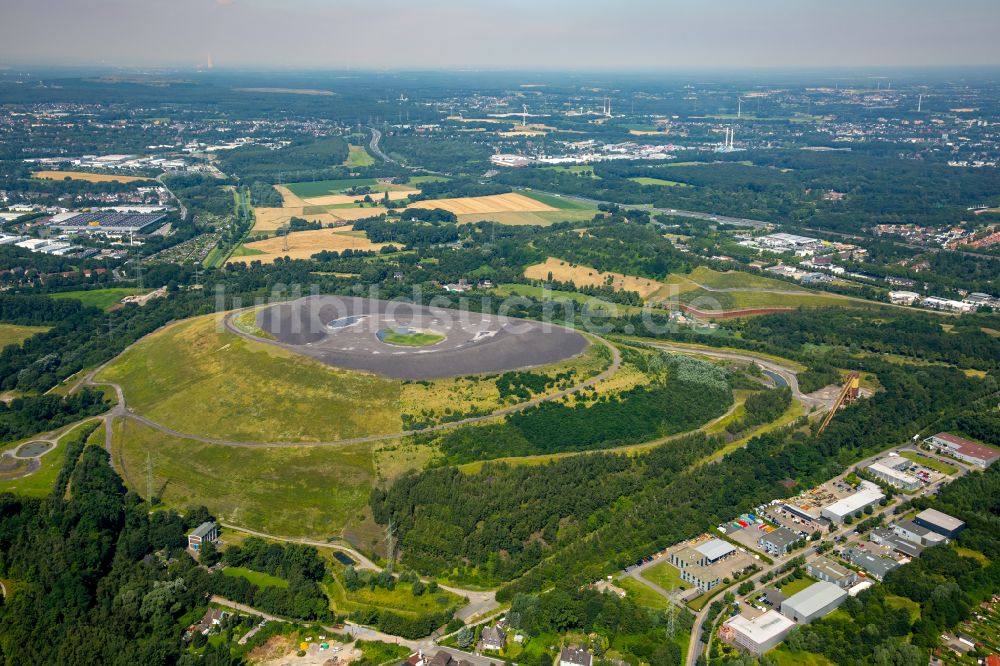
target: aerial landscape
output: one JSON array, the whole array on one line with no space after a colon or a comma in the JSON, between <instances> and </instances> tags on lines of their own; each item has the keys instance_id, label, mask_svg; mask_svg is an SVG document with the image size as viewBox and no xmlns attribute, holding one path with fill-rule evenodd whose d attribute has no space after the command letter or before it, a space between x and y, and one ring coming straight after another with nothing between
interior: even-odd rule
<instances>
[{"instance_id":1,"label":"aerial landscape","mask_svg":"<svg viewBox=\"0 0 1000 666\"><path fill-rule=\"evenodd\" d=\"M949 3L644 2L469 2L185 0L176 4L13 0L0 9L0 511L0 665L433 666L1000 666L1000 47L1000 6L976 0Z\"/></svg>"}]
</instances>

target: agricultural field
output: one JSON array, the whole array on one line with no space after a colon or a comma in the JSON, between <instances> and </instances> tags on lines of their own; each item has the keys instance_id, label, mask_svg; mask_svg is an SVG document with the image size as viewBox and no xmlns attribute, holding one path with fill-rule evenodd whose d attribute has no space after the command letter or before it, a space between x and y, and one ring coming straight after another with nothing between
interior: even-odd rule
<instances>
[{"instance_id":1,"label":"agricultural field","mask_svg":"<svg viewBox=\"0 0 1000 666\"><path fill-rule=\"evenodd\" d=\"M330 214L323 208L320 212L316 212L308 207L285 207L281 208L265 207L254 208L255 222L251 233L266 232L272 232L284 227L288 226L292 217L299 217L311 222L319 222L325 226L338 223L339 219Z\"/></svg>"},{"instance_id":2,"label":"agricultural field","mask_svg":"<svg viewBox=\"0 0 1000 666\"><path fill-rule=\"evenodd\" d=\"M663 179L650 177L633 177L628 179L639 184L644 185L666 186L673 187L689 187L689 185L685 183Z\"/></svg>"},{"instance_id":3,"label":"agricultural field","mask_svg":"<svg viewBox=\"0 0 1000 666\"><path fill-rule=\"evenodd\" d=\"M531 197L518 193L508 193L504 194L476 197L451 198L419 201L409 206L413 208L434 209L444 209L457 215L464 214L515 213L524 212L555 212L557 208Z\"/></svg>"},{"instance_id":4,"label":"agricultural field","mask_svg":"<svg viewBox=\"0 0 1000 666\"><path fill-rule=\"evenodd\" d=\"M653 280L611 272L603 272L591 267L571 264L553 257L548 257L545 262L527 267L524 272L526 278L537 280L548 281L551 274L551 279L561 282L571 282L578 286L610 286L616 291L630 291L637 292L643 298L647 298L663 288L663 283Z\"/></svg>"},{"instance_id":5,"label":"agricultural field","mask_svg":"<svg viewBox=\"0 0 1000 666\"><path fill-rule=\"evenodd\" d=\"M306 259L322 251L342 251L346 250L379 251L385 244L371 242L361 232L354 232L350 225L331 229L323 229L291 232L284 236L277 236L247 243L243 247L251 251L255 259L265 264L272 263L276 257L289 257L295 259ZM230 263L242 260L238 255L229 259ZM287 249L284 248L287 240Z\"/></svg>"},{"instance_id":6,"label":"agricultural field","mask_svg":"<svg viewBox=\"0 0 1000 666\"><path fill-rule=\"evenodd\" d=\"M48 331L52 327L42 326L32 326L12 324L0 324L0 349L10 345L19 345L34 335Z\"/></svg>"},{"instance_id":7,"label":"agricultural field","mask_svg":"<svg viewBox=\"0 0 1000 666\"><path fill-rule=\"evenodd\" d=\"M313 199L330 195L338 195L343 194L352 188L367 187L371 189L373 198L378 194L386 192L415 191L410 186L379 182L374 178L347 178L294 183L277 187L284 197L286 192L299 199ZM287 199L285 205L289 205Z\"/></svg>"},{"instance_id":8,"label":"agricultural field","mask_svg":"<svg viewBox=\"0 0 1000 666\"><path fill-rule=\"evenodd\" d=\"M168 506L184 510L191 506L204 505L222 521L265 532L284 536L324 538L338 534L346 527L366 517L367 503L373 476L370 444L329 447L232 447L173 437L131 420L116 420L113 450L115 463L129 486L142 495L146 495L146 466L148 458L152 469L153 491Z\"/></svg>"},{"instance_id":9,"label":"agricultural field","mask_svg":"<svg viewBox=\"0 0 1000 666\"><path fill-rule=\"evenodd\" d=\"M50 180L62 180L66 179L77 180L94 183L111 182L127 183L131 182L153 180L147 177L131 176L74 171L33 171L32 176L36 178Z\"/></svg>"},{"instance_id":10,"label":"agricultural field","mask_svg":"<svg viewBox=\"0 0 1000 666\"><path fill-rule=\"evenodd\" d=\"M125 297L137 294L138 290L134 288L124 287L113 287L101 289L52 293L51 297L57 299L75 299L80 301L86 306L95 307L104 310L109 310L119 305L120 300Z\"/></svg>"},{"instance_id":11,"label":"agricultural field","mask_svg":"<svg viewBox=\"0 0 1000 666\"><path fill-rule=\"evenodd\" d=\"M600 179L594 171L594 167L590 165L571 165L567 166L563 165L557 166L547 166L542 168L553 171L568 173L589 177L593 179Z\"/></svg>"},{"instance_id":12,"label":"agricultural field","mask_svg":"<svg viewBox=\"0 0 1000 666\"><path fill-rule=\"evenodd\" d=\"M122 384L129 406L138 413L180 432L246 442L295 442L330 441L376 434L400 432L399 382L365 373L342 371L273 345L247 340L221 327L222 316L214 315L182 321L149 336L104 368L98 379Z\"/></svg>"},{"instance_id":13,"label":"agricultural field","mask_svg":"<svg viewBox=\"0 0 1000 666\"><path fill-rule=\"evenodd\" d=\"M375 160L367 151L364 146L351 144L349 147L349 154L344 163L345 166L354 167L365 167L375 165Z\"/></svg>"}]
</instances>

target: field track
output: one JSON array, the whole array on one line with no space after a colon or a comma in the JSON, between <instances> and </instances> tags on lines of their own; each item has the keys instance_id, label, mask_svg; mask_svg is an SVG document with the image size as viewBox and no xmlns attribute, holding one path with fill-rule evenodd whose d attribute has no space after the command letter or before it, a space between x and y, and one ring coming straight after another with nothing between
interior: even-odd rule
<instances>
[{"instance_id":1,"label":"field track","mask_svg":"<svg viewBox=\"0 0 1000 666\"><path fill-rule=\"evenodd\" d=\"M617 348L601 338L596 338L612 352L612 363L606 370L577 385L556 393L533 399L492 413L428 427L418 430L409 430L396 433L375 435L323 442L248 442L206 437L178 431L135 413L127 406L125 394L120 384L94 379L114 358L89 373L80 384L95 386L111 386L117 393L117 405L104 416L107 433L111 435L113 418L130 419L176 438L185 439L216 445L242 447L292 447L340 446L381 441L423 433L438 431L485 421L521 411L539 404L572 395L614 375L621 366L621 356ZM229 332L255 343L272 344L276 343L244 333L234 324L233 319L248 308L229 313L225 318L225 326ZM154 331L152 335L178 323L174 322ZM143 340L143 337L121 352L124 353ZM112 442L110 435L107 439L107 446L110 453Z\"/></svg>"}]
</instances>

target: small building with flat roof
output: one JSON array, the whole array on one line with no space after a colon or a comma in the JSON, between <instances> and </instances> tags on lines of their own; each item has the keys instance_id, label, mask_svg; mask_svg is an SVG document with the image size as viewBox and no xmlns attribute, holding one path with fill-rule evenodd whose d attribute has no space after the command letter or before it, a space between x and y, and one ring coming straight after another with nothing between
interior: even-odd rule
<instances>
[{"instance_id":1,"label":"small building with flat roof","mask_svg":"<svg viewBox=\"0 0 1000 666\"><path fill-rule=\"evenodd\" d=\"M774 610L770 610L752 620L742 615L737 615L724 623L721 634L724 639L756 656L760 656L780 643L795 626L795 622Z\"/></svg>"},{"instance_id":2,"label":"small building with flat roof","mask_svg":"<svg viewBox=\"0 0 1000 666\"><path fill-rule=\"evenodd\" d=\"M805 624L829 614L848 598L847 592L840 587L832 583L821 581L814 584L783 601L781 605L781 614L801 624Z\"/></svg>"},{"instance_id":3,"label":"small building with flat roof","mask_svg":"<svg viewBox=\"0 0 1000 666\"><path fill-rule=\"evenodd\" d=\"M801 539L799 535L785 527L780 527L761 536L758 541L759 545L769 554L779 556L786 554L791 546L793 544Z\"/></svg>"},{"instance_id":4,"label":"small building with flat roof","mask_svg":"<svg viewBox=\"0 0 1000 666\"><path fill-rule=\"evenodd\" d=\"M924 526L918 524L911 520L905 520L894 523L890 526L895 534L904 539L913 543L925 546L931 546L945 544L949 542L948 538Z\"/></svg>"},{"instance_id":5,"label":"small building with flat roof","mask_svg":"<svg viewBox=\"0 0 1000 666\"><path fill-rule=\"evenodd\" d=\"M214 542L218 540L219 532L217 523L210 521L206 521L189 533L188 538L188 546L192 551L197 552L200 550L202 544L206 542Z\"/></svg>"},{"instance_id":6,"label":"small building with flat roof","mask_svg":"<svg viewBox=\"0 0 1000 666\"><path fill-rule=\"evenodd\" d=\"M843 556L850 563L863 569L872 578L878 581L882 581L887 573L902 565L896 560L875 556L860 549L852 548L847 548L844 552Z\"/></svg>"},{"instance_id":7,"label":"small building with flat roof","mask_svg":"<svg viewBox=\"0 0 1000 666\"><path fill-rule=\"evenodd\" d=\"M850 569L826 557L821 557L807 565L807 571L809 575L821 581L832 583L842 588L850 588L857 580L857 574Z\"/></svg>"},{"instance_id":8,"label":"small building with flat roof","mask_svg":"<svg viewBox=\"0 0 1000 666\"><path fill-rule=\"evenodd\" d=\"M965 523L958 519L935 509L931 508L923 511L916 515L913 520L914 523L949 538L955 538L965 527Z\"/></svg>"},{"instance_id":9,"label":"small building with flat roof","mask_svg":"<svg viewBox=\"0 0 1000 666\"><path fill-rule=\"evenodd\" d=\"M920 481L916 476L900 470L895 469L882 463L876 462L866 467L867 471L875 477L897 488L909 491L917 490L920 486Z\"/></svg>"},{"instance_id":10,"label":"small building with flat roof","mask_svg":"<svg viewBox=\"0 0 1000 666\"><path fill-rule=\"evenodd\" d=\"M695 547L694 550L701 554L702 560L698 563L703 566L707 566L723 559L735 553L737 549L731 544L723 540L717 538L713 538Z\"/></svg>"}]
</instances>

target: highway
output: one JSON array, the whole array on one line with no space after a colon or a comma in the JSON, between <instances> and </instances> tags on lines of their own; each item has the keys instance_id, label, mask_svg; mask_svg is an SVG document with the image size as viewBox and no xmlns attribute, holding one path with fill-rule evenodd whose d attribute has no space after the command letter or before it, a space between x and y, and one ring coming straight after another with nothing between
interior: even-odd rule
<instances>
[{"instance_id":1,"label":"highway","mask_svg":"<svg viewBox=\"0 0 1000 666\"><path fill-rule=\"evenodd\" d=\"M379 146L382 134L379 130L373 127L369 127L370 131L373 133L369 145L370 151L377 157L388 163L396 164L397 162L384 153Z\"/></svg>"},{"instance_id":2,"label":"highway","mask_svg":"<svg viewBox=\"0 0 1000 666\"><path fill-rule=\"evenodd\" d=\"M732 225L747 226L758 229L764 229L773 227L773 223L745 218L738 218L715 214L677 209L648 207L638 204L629 204L596 199L530 188L517 188L524 190L534 191L543 194L594 205L615 205L624 208L632 208L644 210L653 213L659 213Z\"/></svg>"}]
</instances>

